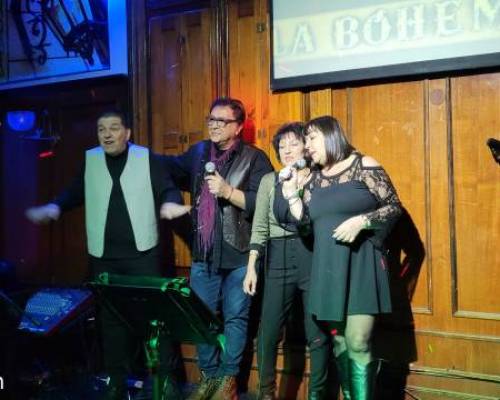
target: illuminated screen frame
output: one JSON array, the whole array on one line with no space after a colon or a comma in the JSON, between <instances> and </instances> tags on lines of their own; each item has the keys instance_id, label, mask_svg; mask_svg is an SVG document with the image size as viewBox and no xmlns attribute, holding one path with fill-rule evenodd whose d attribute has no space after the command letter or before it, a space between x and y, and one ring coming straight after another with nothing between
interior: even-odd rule
<instances>
[{"instance_id":1,"label":"illuminated screen frame","mask_svg":"<svg viewBox=\"0 0 500 400\"><path fill-rule=\"evenodd\" d=\"M391 64L383 64L362 68L352 68L341 70L286 77L275 77L275 49L274 2L280 0L269 0L270 20L270 82L271 90L275 91L305 88L311 86L321 86L384 79L432 74L455 71L462 71L500 66L500 52L469 55L465 56L424 60L426 61ZM500 11L497 11L498 29L500 29ZM353 1L343 1L347 5Z\"/></svg>"}]
</instances>

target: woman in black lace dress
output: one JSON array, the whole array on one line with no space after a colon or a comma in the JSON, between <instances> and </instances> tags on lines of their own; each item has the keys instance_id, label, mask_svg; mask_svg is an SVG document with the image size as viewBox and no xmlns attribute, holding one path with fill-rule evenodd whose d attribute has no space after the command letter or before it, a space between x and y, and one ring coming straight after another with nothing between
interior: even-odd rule
<instances>
[{"instance_id":1,"label":"woman in black lace dress","mask_svg":"<svg viewBox=\"0 0 500 400\"><path fill-rule=\"evenodd\" d=\"M383 241L395 221L401 215L401 205L391 181L383 168L372 158L361 154L348 142L338 121L330 116L324 116L311 120L306 126L306 147L311 158L318 168L309 184L303 192L297 190L295 177L284 183L284 193L289 202L292 214L298 219L312 223L315 237L310 291L309 310L318 320L327 322L332 330L336 357L344 398L355 400L365 400L373 398L376 365L371 356L370 341L376 314L391 312L388 276L383 254Z\"/></svg>"}]
</instances>

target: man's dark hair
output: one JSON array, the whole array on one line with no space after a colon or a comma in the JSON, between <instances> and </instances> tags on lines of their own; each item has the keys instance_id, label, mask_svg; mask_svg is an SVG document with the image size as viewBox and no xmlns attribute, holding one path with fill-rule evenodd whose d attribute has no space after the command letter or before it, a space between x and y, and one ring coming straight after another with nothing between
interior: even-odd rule
<instances>
[{"instance_id":1,"label":"man's dark hair","mask_svg":"<svg viewBox=\"0 0 500 400\"><path fill-rule=\"evenodd\" d=\"M293 133L296 138L305 143L304 123L300 122L292 122L281 125L273 137L272 142L273 147L278 160L281 162L279 151L279 144L283 137L289 133Z\"/></svg>"},{"instance_id":2,"label":"man's dark hair","mask_svg":"<svg viewBox=\"0 0 500 400\"><path fill-rule=\"evenodd\" d=\"M110 109L101 113L97 119L98 120L102 118L116 117L120 119L122 123L125 128L130 129L130 125L128 121L128 119L125 113L117 109Z\"/></svg>"},{"instance_id":3,"label":"man's dark hair","mask_svg":"<svg viewBox=\"0 0 500 400\"><path fill-rule=\"evenodd\" d=\"M306 137L313 130L318 130L324 136L326 155L326 161L325 166L330 166L347 158L355 149L348 141L340 124L336 118L329 116L323 116L310 120L304 127Z\"/></svg>"},{"instance_id":4,"label":"man's dark hair","mask_svg":"<svg viewBox=\"0 0 500 400\"><path fill-rule=\"evenodd\" d=\"M221 107L230 107L234 114L235 118L239 125L243 124L246 118L246 113L245 108L243 104L240 100L232 98L226 97L220 97L213 101L210 108L210 112L216 107L220 106Z\"/></svg>"}]
</instances>

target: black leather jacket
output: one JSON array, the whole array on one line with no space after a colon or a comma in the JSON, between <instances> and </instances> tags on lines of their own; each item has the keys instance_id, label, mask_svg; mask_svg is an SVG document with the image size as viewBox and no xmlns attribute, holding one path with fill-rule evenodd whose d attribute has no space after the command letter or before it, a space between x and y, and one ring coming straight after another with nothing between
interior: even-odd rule
<instances>
[{"instance_id":1,"label":"black leather jacket","mask_svg":"<svg viewBox=\"0 0 500 400\"><path fill-rule=\"evenodd\" d=\"M239 146L220 172L218 171L231 186L244 192L246 209L242 210L224 199L219 198L214 243L214 247L223 240L239 252L248 252L251 232L252 217L255 206L256 193L262 176L271 171L272 167L265 153L253 146L240 141ZM202 185L204 178L204 167L209 159L210 141L206 140L197 143L189 148L187 152L178 156L166 156L167 166L172 176L181 189L190 191L193 207L191 214L194 230L199 225L197 208ZM193 260L202 260L202 256L196 245L196 241L193 241Z\"/></svg>"}]
</instances>

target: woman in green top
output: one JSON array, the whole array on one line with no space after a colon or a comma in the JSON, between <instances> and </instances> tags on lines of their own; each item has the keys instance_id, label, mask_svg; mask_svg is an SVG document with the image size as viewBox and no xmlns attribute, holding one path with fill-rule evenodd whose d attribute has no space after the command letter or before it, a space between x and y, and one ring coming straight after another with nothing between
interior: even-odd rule
<instances>
[{"instance_id":1,"label":"woman in green top","mask_svg":"<svg viewBox=\"0 0 500 400\"><path fill-rule=\"evenodd\" d=\"M326 384L330 347L329 335L321 329L312 316L306 309L308 302L312 254L312 241L310 236L299 235L297 228L296 221L289 212L289 203L295 200L283 197L282 182L291 176L291 169L303 164L305 144L304 127L302 123L295 122L281 126L275 135L272 143L279 160L284 166L279 175L273 172L266 175L262 178L257 195L252 231L249 260L243 289L248 295L256 294L257 280L256 263L259 257L263 256L267 246L267 259L261 320L258 337L259 400L274 400L276 387L275 370L277 347L281 331L285 322L296 294L301 293L304 309L304 322L311 363L308 397L310 400L323 398ZM301 186L309 180L310 170L306 165L297 171Z\"/></svg>"}]
</instances>

